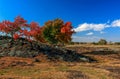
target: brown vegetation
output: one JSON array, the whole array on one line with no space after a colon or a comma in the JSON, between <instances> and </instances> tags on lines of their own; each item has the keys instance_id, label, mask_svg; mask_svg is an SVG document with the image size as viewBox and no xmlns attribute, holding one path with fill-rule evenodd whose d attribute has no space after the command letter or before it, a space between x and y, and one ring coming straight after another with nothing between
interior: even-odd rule
<instances>
[{"instance_id":1,"label":"brown vegetation","mask_svg":"<svg viewBox=\"0 0 120 79\"><path fill-rule=\"evenodd\" d=\"M96 62L91 63L85 62L75 62L57 61L49 61L46 59L46 55L44 55L42 54L34 58L28 58L10 57L1 57L0 60L0 79L120 79L119 75L120 73L120 56L119 46L113 46L115 47L114 50L112 46L92 46L94 47L88 46L84 47L83 45L82 47L76 46L67 46L68 49L72 49L77 51L77 52L82 54L86 56L89 56L96 59L98 61Z\"/></svg>"}]
</instances>

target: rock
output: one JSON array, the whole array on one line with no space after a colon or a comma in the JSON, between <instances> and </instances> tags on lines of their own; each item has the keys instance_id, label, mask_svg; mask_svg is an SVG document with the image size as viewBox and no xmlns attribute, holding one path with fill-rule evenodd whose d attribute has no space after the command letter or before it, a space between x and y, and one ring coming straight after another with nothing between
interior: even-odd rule
<instances>
[{"instance_id":1,"label":"rock","mask_svg":"<svg viewBox=\"0 0 120 79\"><path fill-rule=\"evenodd\" d=\"M29 58L33 58L41 54L41 53L45 55L46 55L47 58L51 60L56 60L54 61L59 60L60 60L72 62L77 61L84 61L89 62L90 60L91 59L87 57L77 53L76 51L69 50L65 48L59 47L54 47L49 45L36 42L35 41L31 42L28 41L22 38L22 39L17 40L12 42L8 42L6 41L5 43L1 43L2 48L1 46L0 50L1 48L0 55L1 56L9 56L18 57Z\"/></svg>"},{"instance_id":2,"label":"rock","mask_svg":"<svg viewBox=\"0 0 120 79\"><path fill-rule=\"evenodd\" d=\"M80 60L87 62L89 62L89 59L84 57L81 57Z\"/></svg>"}]
</instances>

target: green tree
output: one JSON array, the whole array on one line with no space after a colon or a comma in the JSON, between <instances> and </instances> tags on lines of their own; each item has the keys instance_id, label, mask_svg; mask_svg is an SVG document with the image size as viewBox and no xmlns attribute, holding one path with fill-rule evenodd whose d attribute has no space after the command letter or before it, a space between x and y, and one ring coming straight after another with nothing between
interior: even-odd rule
<instances>
[{"instance_id":1,"label":"green tree","mask_svg":"<svg viewBox=\"0 0 120 79\"><path fill-rule=\"evenodd\" d=\"M69 43L71 41L71 37L74 32L73 30L72 32L72 29L71 22L68 22L64 23L63 20L59 19L54 19L56 20L46 22L44 26L43 35L43 36L47 42L49 42L51 44L65 43Z\"/></svg>"},{"instance_id":2,"label":"green tree","mask_svg":"<svg viewBox=\"0 0 120 79\"><path fill-rule=\"evenodd\" d=\"M60 33L60 29L63 25L63 21L60 19L54 19L56 20L46 22L44 26L43 35L43 36L45 39L47 41L51 44L57 44L59 42L57 38L55 37Z\"/></svg>"},{"instance_id":3,"label":"green tree","mask_svg":"<svg viewBox=\"0 0 120 79\"><path fill-rule=\"evenodd\" d=\"M100 39L98 42L98 44L103 45L107 44L107 41L104 39Z\"/></svg>"}]
</instances>

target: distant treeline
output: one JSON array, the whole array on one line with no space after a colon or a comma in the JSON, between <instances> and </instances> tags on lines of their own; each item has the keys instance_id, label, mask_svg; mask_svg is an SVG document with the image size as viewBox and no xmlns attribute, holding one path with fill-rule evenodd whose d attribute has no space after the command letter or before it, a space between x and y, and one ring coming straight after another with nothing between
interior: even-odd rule
<instances>
[{"instance_id":1,"label":"distant treeline","mask_svg":"<svg viewBox=\"0 0 120 79\"><path fill-rule=\"evenodd\" d=\"M111 41L109 42L104 39L100 39L98 42L71 42L70 44L74 45L79 44L87 44L100 45L120 45L120 42L113 42Z\"/></svg>"}]
</instances>

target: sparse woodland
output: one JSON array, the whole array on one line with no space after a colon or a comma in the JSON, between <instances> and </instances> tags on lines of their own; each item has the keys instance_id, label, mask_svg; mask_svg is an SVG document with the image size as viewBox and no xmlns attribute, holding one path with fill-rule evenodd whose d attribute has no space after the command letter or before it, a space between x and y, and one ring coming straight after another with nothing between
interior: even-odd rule
<instances>
[{"instance_id":1,"label":"sparse woodland","mask_svg":"<svg viewBox=\"0 0 120 79\"><path fill-rule=\"evenodd\" d=\"M35 22L27 23L27 20L19 16L15 18L13 22L7 20L0 22L0 79L120 79L120 47L118 42L118 45L108 45L106 40L102 39L99 41L97 45L95 44L88 44L84 43L80 44L66 45L64 48L63 44L67 44L72 43L71 40L72 40L71 36L75 33L72 29L72 24L73 23L69 22L64 23L64 21L60 19L57 19L48 21L42 26Z\"/></svg>"},{"instance_id":2,"label":"sparse woodland","mask_svg":"<svg viewBox=\"0 0 120 79\"><path fill-rule=\"evenodd\" d=\"M72 24L73 23L69 22L64 23L63 20L59 19L55 19L55 20L48 21L42 26L41 26L36 22L32 22L29 24L26 22L28 21L23 18L19 16L17 16L14 20L14 22L8 21L9 20L5 20L1 22L0 23L0 29L1 35L8 36L12 37L14 40L15 41L20 38L24 38L28 40L29 41L33 41L33 40L35 41L44 43L57 44L62 42L63 43L69 43L71 41L71 37L74 32L73 30L72 32Z\"/></svg>"}]
</instances>

